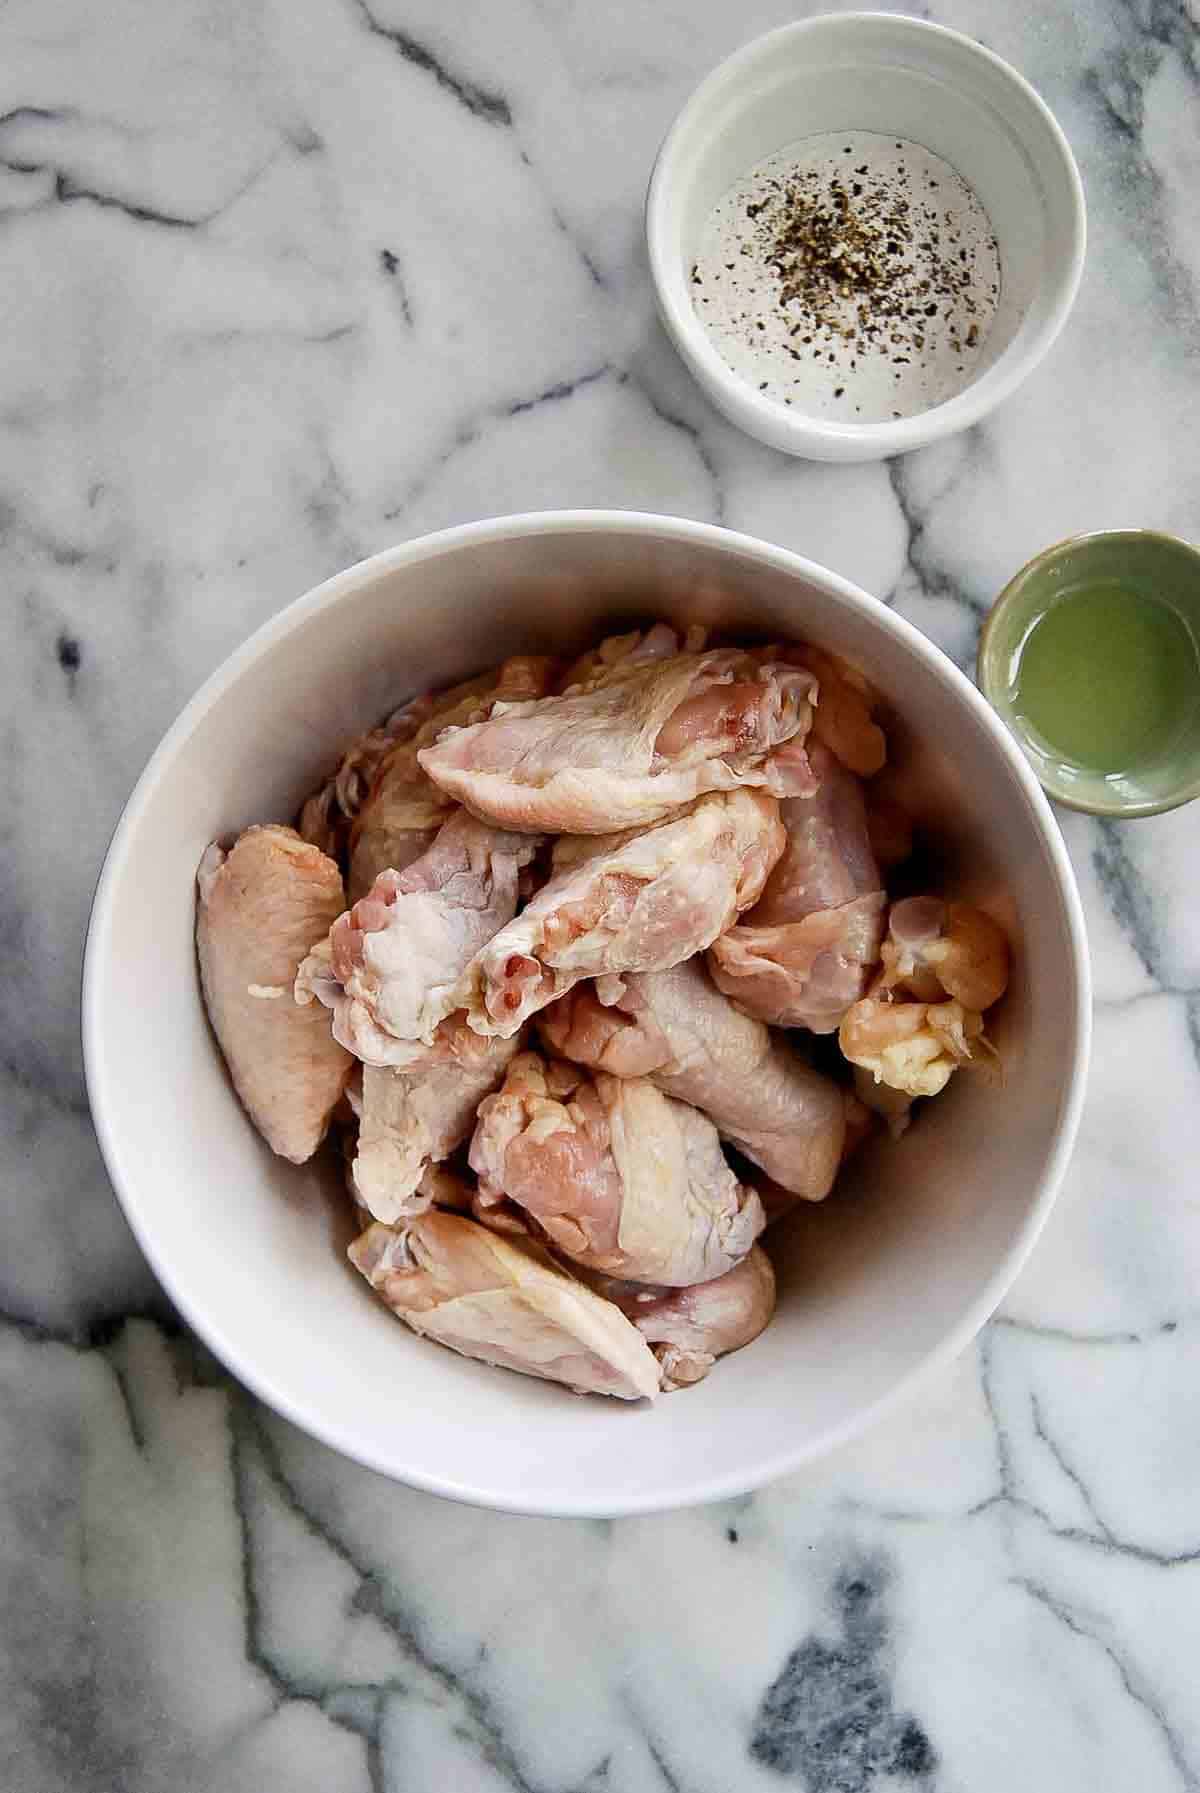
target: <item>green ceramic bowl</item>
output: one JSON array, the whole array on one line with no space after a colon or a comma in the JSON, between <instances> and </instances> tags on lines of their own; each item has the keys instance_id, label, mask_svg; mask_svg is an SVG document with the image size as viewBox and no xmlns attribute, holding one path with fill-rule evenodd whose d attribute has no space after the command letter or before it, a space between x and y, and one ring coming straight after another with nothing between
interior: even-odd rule
<instances>
[{"instance_id":1,"label":"green ceramic bowl","mask_svg":"<svg viewBox=\"0 0 1200 1793\"><path fill-rule=\"evenodd\" d=\"M1049 796L1074 808L1111 817L1137 817L1165 811L1200 796L1200 548L1153 531L1127 529L1074 537L1047 549L1024 567L998 596L981 633L977 669L979 687L1019 742Z\"/></svg>"}]
</instances>

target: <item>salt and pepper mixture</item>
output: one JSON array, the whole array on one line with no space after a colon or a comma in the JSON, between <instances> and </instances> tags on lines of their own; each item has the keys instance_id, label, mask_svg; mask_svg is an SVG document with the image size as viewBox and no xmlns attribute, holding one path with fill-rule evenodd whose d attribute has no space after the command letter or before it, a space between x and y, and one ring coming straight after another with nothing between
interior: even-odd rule
<instances>
[{"instance_id":1,"label":"salt and pepper mixture","mask_svg":"<svg viewBox=\"0 0 1200 1793\"><path fill-rule=\"evenodd\" d=\"M975 377L1001 292L1001 266L992 225L976 194L950 165L917 143L863 131L809 135L759 162L723 196L709 215L691 275L693 306L727 365L766 396L809 415L845 423L871 423L915 415L961 392Z\"/></svg>"}]
</instances>

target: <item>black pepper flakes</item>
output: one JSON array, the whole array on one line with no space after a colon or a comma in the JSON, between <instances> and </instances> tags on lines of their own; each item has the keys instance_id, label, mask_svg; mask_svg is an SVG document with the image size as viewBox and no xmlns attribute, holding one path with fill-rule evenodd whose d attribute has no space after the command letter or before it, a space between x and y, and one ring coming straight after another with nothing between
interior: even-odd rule
<instances>
[{"instance_id":1,"label":"black pepper flakes","mask_svg":"<svg viewBox=\"0 0 1200 1793\"><path fill-rule=\"evenodd\" d=\"M975 259L985 243L994 253L994 239L979 231L977 213L930 196L942 185L918 162L905 164L904 151L921 154L920 148L896 142L900 163L890 162L891 149L880 142L884 161L852 164L848 178L839 159L746 179L718 248L739 259L723 263L742 306L721 308L742 339L794 362L803 362L797 339L814 358L809 384L827 367L831 379L824 390L841 400L848 386L832 384L840 374L868 375L872 361L889 363L894 382L914 363L932 372L951 347L959 355L980 345L998 292ZM823 153L851 157L867 145L834 137ZM713 262L692 267L693 281L715 281L719 305L721 285ZM772 389L768 379L757 382L759 392ZM773 301L763 277L773 281Z\"/></svg>"}]
</instances>

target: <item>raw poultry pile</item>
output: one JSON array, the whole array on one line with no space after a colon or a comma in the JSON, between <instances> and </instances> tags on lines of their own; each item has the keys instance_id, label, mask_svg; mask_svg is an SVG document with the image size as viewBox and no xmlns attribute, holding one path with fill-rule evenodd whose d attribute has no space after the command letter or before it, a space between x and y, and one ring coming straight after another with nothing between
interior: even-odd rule
<instances>
[{"instance_id":1,"label":"raw poultry pile","mask_svg":"<svg viewBox=\"0 0 1200 1793\"><path fill-rule=\"evenodd\" d=\"M476 1359L628 1400L693 1383L768 1324L775 1280L759 1236L788 1207L828 1196L844 1158L880 1120L901 1133L913 1098L935 1095L959 1066L988 1063L982 1018L1008 982L1008 944L997 923L977 909L924 894L890 903L882 874L910 849L905 816L870 792L887 752L873 691L855 669L807 646L711 647L662 625L607 640L571 665L522 656L451 690L416 698L355 744L292 828L262 825L206 852L198 874L197 944L207 1009L242 1103L272 1149L300 1164L337 1128L365 1229L349 1250L353 1264L410 1327ZM814 1068L804 1049L815 1034L837 1035L846 1076Z\"/></svg>"}]
</instances>

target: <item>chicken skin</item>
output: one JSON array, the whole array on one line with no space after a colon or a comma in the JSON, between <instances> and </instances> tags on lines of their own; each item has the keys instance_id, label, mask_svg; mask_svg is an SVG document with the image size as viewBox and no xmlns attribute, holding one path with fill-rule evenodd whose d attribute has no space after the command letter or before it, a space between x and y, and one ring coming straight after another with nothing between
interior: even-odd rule
<instances>
[{"instance_id":1,"label":"chicken skin","mask_svg":"<svg viewBox=\"0 0 1200 1793\"><path fill-rule=\"evenodd\" d=\"M352 904L367 893L381 871L401 871L424 854L441 826L453 815L456 802L432 784L418 763L419 750L433 743L443 729L477 721L497 703L514 703L538 698L550 687L555 663L546 657L521 655L443 692L423 696L409 706L415 725L400 732L388 750L375 763L369 789L362 799L350 831L348 891Z\"/></svg>"},{"instance_id":2,"label":"chicken skin","mask_svg":"<svg viewBox=\"0 0 1200 1793\"><path fill-rule=\"evenodd\" d=\"M365 1065L357 1148L351 1172L354 1194L376 1219L390 1223L426 1209L433 1200L426 1172L449 1157L474 1131L479 1103L500 1085L507 1067L520 1048L520 1038L481 1040L457 1017L439 1030L439 1038L420 1061L406 1067Z\"/></svg>"},{"instance_id":3,"label":"chicken skin","mask_svg":"<svg viewBox=\"0 0 1200 1793\"><path fill-rule=\"evenodd\" d=\"M645 1339L619 1309L572 1278L533 1240L498 1235L459 1215L432 1209L397 1229L374 1223L349 1248L350 1259L392 1310L413 1329L466 1356L543 1379L560 1382L580 1393L593 1392L630 1400L656 1397L660 1384L660 1366Z\"/></svg>"},{"instance_id":4,"label":"chicken skin","mask_svg":"<svg viewBox=\"0 0 1200 1793\"><path fill-rule=\"evenodd\" d=\"M760 792L745 790L702 797L684 814L643 831L598 841L593 852L566 851L565 862L515 919L492 937L466 969L457 994L473 1028L484 1034L512 1035L529 1017L584 978L629 970L664 969L702 951L757 898L785 842L776 801ZM583 838L565 843L569 850L587 846Z\"/></svg>"},{"instance_id":5,"label":"chicken skin","mask_svg":"<svg viewBox=\"0 0 1200 1793\"><path fill-rule=\"evenodd\" d=\"M378 766L392 748L405 741L411 740L434 706L430 697L417 697L397 710L385 722L353 741L324 785L304 802L296 824L299 835L342 865L348 857L350 830L368 797Z\"/></svg>"},{"instance_id":6,"label":"chicken skin","mask_svg":"<svg viewBox=\"0 0 1200 1793\"><path fill-rule=\"evenodd\" d=\"M290 996L299 964L345 903L341 875L333 861L290 828L270 825L249 828L228 851L213 843L199 866L196 936L200 973L208 1014L238 1094L248 1114L274 1152L296 1163L304 1163L318 1148L353 1069L352 1055L332 1037L325 1012L299 1010Z\"/></svg>"},{"instance_id":7,"label":"chicken skin","mask_svg":"<svg viewBox=\"0 0 1200 1793\"><path fill-rule=\"evenodd\" d=\"M527 1052L512 1060L502 1089L482 1103L469 1157L484 1202L514 1201L559 1251L589 1268L636 1281L678 1288L722 1276L745 1256L766 1222L758 1195L739 1182L723 1157L715 1127L699 1111L663 1095L647 1078L617 1079Z\"/></svg>"},{"instance_id":8,"label":"chicken skin","mask_svg":"<svg viewBox=\"0 0 1200 1793\"><path fill-rule=\"evenodd\" d=\"M576 1272L593 1290L618 1306L652 1347L660 1365L663 1392L689 1387L705 1378L718 1358L751 1343L767 1326L775 1310L776 1280L769 1257L755 1244L737 1267L708 1282L681 1289L657 1289L585 1271Z\"/></svg>"},{"instance_id":9,"label":"chicken skin","mask_svg":"<svg viewBox=\"0 0 1200 1793\"><path fill-rule=\"evenodd\" d=\"M821 782L814 796L786 799L780 811L788 842L758 902L741 923L715 941L708 957L714 981L746 1012L775 1025L802 1026L819 1033L835 1032L848 1008L862 996L879 955L887 899L871 848L861 784L819 741L811 747L810 761Z\"/></svg>"},{"instance_id":10,"label":"chicken skin","mask_svg":"<svg viewBox=\"0 0 1200 1793\"><path fill-rule=\"evenodd\" d=\"M460 1006L457 985L478 951L517 914L520 873L540 846L540 837L516 835L488 827L460 810L447 821L423 856L400 872L382 871L368 895L336 920L327 937L306 959L294 984L297 1003L317 1000L333 1011L333 1036L367 1064L405 1066L421 1061L419 1047L432 1045L439 1025Z\"/></svg>"},{"instance_id":11,"label":"chicken skin","mask_svg":"<svg viewBox=\"0 0 1200 1793\"><path fill-rule=\"evenodd\" d=\"M443 792L495 826L527 831L604 835L661 820L704 793L749 787L781 796L816 788L802 744L811 724L816 680L803 668L759 662L738 649L722 649L657 658L630 654L567 695L497 706L485 721L449 730L417 755L421 767Z\"/></svg>"},{"instance_id":12,"label":"chicken skin","mask_svg":"<svg viewBox=\"0 0 1200 1793\"><path fill-rule=\"evenodd\" d=\"M867 995L850 1008L839 1027L839 1042L844 1056L856 1067L855 1083L859 1098L886 1119L893 1136L905 1131L912 1099L939 1094L959 1066L987 1067L994 1052L984 1033L983 1014L1006 992L1010 969L1010 951L1006 934L994 919L975 906L919 895L895 903L890 911L887 937L881 949L882 968Z\"/></svg>"},{"instance_id":13,"label":"chicken skin","mask_svg":"<svg viewBox=\"0 0 1200 1793\"><path fill-rule=\"evenodd\" d=\"M700 961L693 960L665 971L634 974L579 986L538 1018L542 1036L558 1056L619 1076L645 1076L667 1095L703 1110L726 1138L791 1195L818 1201L828 1194L843 1154L846 1110L842 1089L807 1064L763 1023L741 1013L713 984Z\"/></svg>"}]
</instances>

